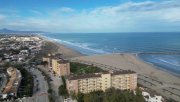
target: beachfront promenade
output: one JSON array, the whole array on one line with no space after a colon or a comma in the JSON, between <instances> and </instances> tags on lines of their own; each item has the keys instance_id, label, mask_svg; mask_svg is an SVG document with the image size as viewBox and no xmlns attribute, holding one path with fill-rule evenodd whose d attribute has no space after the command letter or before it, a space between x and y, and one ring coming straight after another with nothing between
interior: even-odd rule
<instances>
[{"instance_id":1,"label":"beachfront promenade","mask_svg":"<svg viewBox=\"0 0 180 102\"><path fill-rule=\"evenodd\" d=\"M158 93L166 97L171 98L177 101L180 101L180 89L179 85L166 83L167 82L162 81L159 79L149 76L145 75L147 74L141 73L140 73L136 71L138 74L138 84L140 84L147 88L149 88L156 91ZM70 60L73 62L77 62L89 65L91 65L99 67L105 70L112 70L117 71L124 70L121 65L120 62L121 64L121 62L115 59L110 61L109 59L108 62L104 62L99 60L102 59L98 56L95 57L97 58L93 57L94 59L86 57L84 59L83 57L73 58ZM113 65L114 60L115 61L117 62L119 66L115 65ZM103 60L105 60L105 57L103 57ZM108 56L107 58L109 58ZM130 60L129 58L128 60ZM140 67L139 65L138 67ZM130 70L132 70L131 68ZM90 59L92 60L89 60ZM122 62L123 64L123 61Z\"/></svg>"}]
</instances>

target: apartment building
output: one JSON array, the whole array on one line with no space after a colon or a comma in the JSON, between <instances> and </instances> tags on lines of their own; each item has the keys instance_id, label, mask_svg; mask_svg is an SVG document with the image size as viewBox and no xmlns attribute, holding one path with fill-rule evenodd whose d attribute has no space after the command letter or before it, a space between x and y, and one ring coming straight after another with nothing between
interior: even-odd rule
<instances>
[{"instance_id":1,"label":"apartment building","mask_svg":"<svg viewBox=\"0 0 180 102\"><path fill-rule=\"evenodd\" d=\"M52 58L52 68L54 72L60 76L63 76L70 75L70 63L68 61L61 59L54 58L53 60Z\"/></svg>"},{"instance_id":2,"label":"apartment building","mask_svg":"<svg viewBox=\"0 0 180 102\"><path fill-rule=\"evenodd\" d=\"M43 61L47 61L48 63L48 68L52 68L52 69L57 75L61 76L65 76L70 75L70 63L68 61L61 59L63 58L58 57L55 55L48 55L48 56L43 58Z\"/></svg>"},{"instance_id":3,"label":"apartment building","mask_svg":"<svg viewBox=\"0 0 180 102\"><path fill-rule=\"evenodd\" d=\"M117 89L125 90L128 89L132 90L136 89L137 85L137 74L133 71L127 70L129 71L118 71L114 72L100 73L91 74L79 75L72 75L68 76L67 80L66 81L66 87L69 93L74 92L77 94L79 92L84 93L88 93L94 91L100 90L104 91L109 88L113 87Z\"/></svg>"}]
</instances>

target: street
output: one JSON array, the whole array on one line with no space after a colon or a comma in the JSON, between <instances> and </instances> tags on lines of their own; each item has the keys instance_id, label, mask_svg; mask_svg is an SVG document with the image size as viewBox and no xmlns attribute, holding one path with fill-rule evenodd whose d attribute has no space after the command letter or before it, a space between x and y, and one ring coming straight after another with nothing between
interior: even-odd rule
<instances>
[{"instance_id":1,"label":"street","mask_svg":"<svg viewBox=\"0 0 180 102\"><path fill-rule=\"evenodd\" d=\"M48 90L48 85L45 79L44 78L44 77L40 71L36 68L26 68L26 70L27 70L33 74L34 78L34 88L33 92L34 92L32 97L29 97L21 99L23 102L49 102L47 90Z\"/></svg>"}]
</instances>

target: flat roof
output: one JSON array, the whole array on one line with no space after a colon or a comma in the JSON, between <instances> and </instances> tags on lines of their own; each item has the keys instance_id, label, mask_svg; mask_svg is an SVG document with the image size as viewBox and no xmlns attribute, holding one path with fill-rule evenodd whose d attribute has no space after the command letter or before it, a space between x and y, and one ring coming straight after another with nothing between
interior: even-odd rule
<instances>
[{"instance_id":1,"label":"flat roof","mask_svg":"<svg viewBox=\"0 0 180 102\"><path fill-rule=\"evenodd\" d=\"M68 80L72 80L83 79L97 77L101 77L102 74L106 74L117 75L130 74L135 74L136 72L135 71L127 70L124 70L120 71L108 72L96 73L86 74L76 75L72 75L68 76Z\"/></svg>"},{"instance_id":2,"label":"flat roof","mask_svg":"<svg viewBox=\"0 0 180 102\"><path fill-rule=\"evenodd\" d=\"M123 71L118 71L112 72L112 76L113 75L126 74L135 74L137 72L130 70L121 70Z\"/></svg>"},{"instance_id":3,"label":"flat roof","mask_svg":"<svg viewBox=\"0 0 180 102\"><path fill-rule=\"evenodd\" d=\"M60 60L57 62L61 64L62 63L68 63L68 61L66 60L62 60L64 59Z\"/></svg>"},{"instance_id":4,"label":"flat roof","mask_svg":"<svg viewBox=\"0 0 180 102\"><path fill-rule=\"evenodd\" d=\"M83 79L97 77L101 77L101 74L99 73L95 73L97 74L94 73L92 74L88 74L76 75L72 75L68 76L68 79L71 80Z\"/></svg>"}]
</instances>

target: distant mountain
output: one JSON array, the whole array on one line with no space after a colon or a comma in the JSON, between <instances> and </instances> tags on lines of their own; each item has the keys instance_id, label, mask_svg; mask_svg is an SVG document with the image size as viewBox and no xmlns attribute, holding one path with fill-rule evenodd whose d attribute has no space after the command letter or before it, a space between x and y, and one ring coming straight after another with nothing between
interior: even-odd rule
<instances>
[{"instance_id":1,"label":"distant mountain","mask_svg":"<svg viewBox=\"0 0 180 102\"><path fill-rule=\"evenodd\" d=\"M21 33L19 34L24 33L47 33L49 32L37 31L20 31L14 30L10 30L6 28L2 28L4 29L0 29L0 33Z\"/></svg>"}]
</instances>

